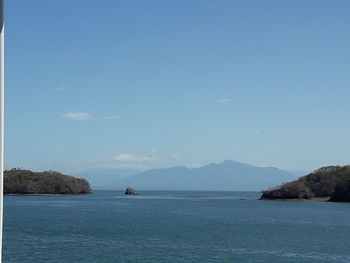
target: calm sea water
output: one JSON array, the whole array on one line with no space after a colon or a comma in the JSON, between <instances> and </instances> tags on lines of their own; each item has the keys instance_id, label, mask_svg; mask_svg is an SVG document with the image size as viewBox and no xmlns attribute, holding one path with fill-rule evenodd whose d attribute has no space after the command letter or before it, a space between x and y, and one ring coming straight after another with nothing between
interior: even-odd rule
<instances>
[{"instance_id":1,"label":"calm sea water","mask_svg":"<svg viewBox=\"0 0 350 263\"><path fill-rule=\"evenodd\" d=\"M350 262L350 204L303 202L257 201L259 193L239 192L142 192L137 196L125 196L115 191L96 191L93 195L77 196L5 196L4 236L4 262L26 262L44 263L59 262L170 262L214 262L261 263L318 262L337 263Z\"/></svg>"}]
</instances>

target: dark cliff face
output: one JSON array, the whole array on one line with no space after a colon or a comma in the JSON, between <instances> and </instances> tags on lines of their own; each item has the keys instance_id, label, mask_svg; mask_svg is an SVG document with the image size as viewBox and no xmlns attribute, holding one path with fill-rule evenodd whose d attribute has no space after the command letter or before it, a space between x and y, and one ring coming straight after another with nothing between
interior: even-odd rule
<instances>
[{"instance_id":1,"label":"dark cliff face","mask_svg":"<svg viewBox=\"0 0 350 263\"><path fill-rule=\"evenodd\" d=\"M4 194L73 194L88 194L92 192L88 181L82 178L78 178L71 176L65 175L58 172L53 171L35 172L29 170L17 169L12 169L4 172Z\"/></svg>"},{"instance_id":2,"label":"dark cliff face","mask_svg":"<svg viewBox=\"0 0 350 263\"><path fill-rule=\"evenodd\" d=\"M314 172L302 177L297 180L287 183L273 189L263 191L260 199L307 199L315 197L327 197L335 195L337 192L342 199L346 199L346 195L349 195L350 186L346 182L350 181L350 166L327 166L329 167L324 167L314 171ZM334 197L334 201L337 197ZM346 187L347 184L349 187Z\"/></svg>"},{"instance_id":3,"label":"dark cliff face","mask_svg":"<svg viewBox=\"0 0 350 263\"><path fill-rule=\"evenodd\" d=\"M347 181L341 184L336 185L335 190L332 195L329 201L334 202L350 202L350 180L347 180Z\"/></svg>"}]
</instances>

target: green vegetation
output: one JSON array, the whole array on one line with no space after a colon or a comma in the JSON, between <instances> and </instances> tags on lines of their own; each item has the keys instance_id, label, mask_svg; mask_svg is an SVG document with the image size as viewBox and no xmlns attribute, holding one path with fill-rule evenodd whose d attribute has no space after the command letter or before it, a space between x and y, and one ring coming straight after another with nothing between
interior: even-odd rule
<instances>
[{"instance_id":1,"label":"green vegetation","mask_svg":"<svg viewBox=\"0 0 350 263\"><path fill-rule=\"evenodd\" d=\"M282 185L272 189L263 191L262 194L261 199L307 199L315 197L332 197L329 201L338 201L340 195L345 202L347 195L350 202L350 166L327 166L319 169L294 181Z\"/></svg>"},{"instance_id":2,"label":"green vegetation","mask_svg":"<svg viewBox=\"0 0 350 263\"><path fill-rule=\"evenodd\" d=\"M34 172L29 170L17 169L13 169L4 171L4 194L88 194L92 192L88 181L82 178L76 178L72 176L65 175L61 173L54 171Z\"/></svg>"}]
</instances>

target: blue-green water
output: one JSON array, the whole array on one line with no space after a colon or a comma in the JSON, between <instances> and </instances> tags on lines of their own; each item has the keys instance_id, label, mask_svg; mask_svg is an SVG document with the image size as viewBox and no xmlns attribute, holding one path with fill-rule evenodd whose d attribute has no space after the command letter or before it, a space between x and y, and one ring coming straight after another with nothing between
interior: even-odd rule
<instances>
[{"instance_id":1,"label":"blue-green water","mask_svg":"<svg viewBox=\"0 0 350 263\"><path fill-rule=\"evenodd\" d=\"M4 262L33 262L37 263L66 262L192 262L235 262L239 263L272 262L276 263L303 262L319 262L335 263L350 262L350 204L318 202L295 202L257 201L258 193L230 192L143 192L138 196L124 196L120 193L109 191L97 191L93 194L82 196L5 196L4 249L3 254Z\"/></svg>"}]
</instances>

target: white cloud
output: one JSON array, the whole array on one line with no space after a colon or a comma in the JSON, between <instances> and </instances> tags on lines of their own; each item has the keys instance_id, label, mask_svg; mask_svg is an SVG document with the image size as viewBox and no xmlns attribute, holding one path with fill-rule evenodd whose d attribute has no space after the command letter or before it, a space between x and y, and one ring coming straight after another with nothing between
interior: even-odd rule
<instances>
[{"instance_id":1,"label":"white cloud","mask_svg":"<svg viewBox=\"0 0 350 263\"><path fill-rule=\"evenodd\" d=\"M78 112L76 113L72 112L68 112L64 114L63 113L62 117L74 120L89 120L91 119L91 115L89 113L83 112Z\"/></svg>"},{"instance_id":2,"label":"white cloud","mask_svg":"<svg viewBox=\"0 0 350 263\"><path fill-rule=\"evenodd\" d=\"M154 158L146 156L141 156L133 155L126 153L122 154L120 154L116 156L113 157L113 160L120 162L144 162L156 160Z\"/></svg>"},{"instance_id":3,"label":"white cloud","mask_svg":"<svg viewBox=\"0 0 350 263\"><path fill-rule=\"evenodd\" d=\"M221 103L228 103L233 101L233 99L229 98L224 98L220 99L216 102Z\"/></svg>"},{"instance_id":4,"label":"white cloud","mask_svg":"<svg viewBox=\"0 0 350 263\"><path fill-rule=\"evenodd\" d=\"M96 80L99 82L105 82L107 80L105 78L101 77Z\"/></svg>"},{"instance_id":5,"label":"white cloud","mask_svg":"<svg viewBox=\"0 0 350 263\"><path fill-rule=\"evenodd\" d=\"M59 91L63 91L69 89L65 86L60 86L57 88Z\"/></svg>"},{"instance_id":6,"label":"white cloud","mask_svg":"<svg viewBox=\"0 0 350 263\"><path fill-rule=\"evenodd\" d=\"M150 154L155 154L157 152L156 149L151 149L147 152Z\"/></svg>"},{"instance_id":7,"label":"white cloud","mask_svg":"<svg viewBox=\"0 0 350 263\"><path fill-rule=\"evenodd\" d=\"M197 163L192 163L187 166L190 168L197 168L202 166L204 166Z\"/></svg>"},{"instance_id":8,"label":"white cloud","mask_svg":"<svg viewBox=\"0 0 350 263\"><path fill-rule=\"evenodd\" d=\"M175 154L172 154L172 156L171 154L169 158L175 160L176 160L180 159L179 155Z\"/></svg>"},{"instance_id":9,"label":"white cloud","mask_svg":"<svg viewBox=\"0 0 350 263\"><path fill-rule=\"evenodd\" d=\"M277 165L269 164L259 164L255 166L265 168L271 167L278 168Z\"/></svg>"},{"instance_id":10,"label":"white cloud","mask_svg":"<svg viewBox=\"0 0 350 263\"><path fill-rule=\"evenodd\" d=\"M118 115L114 115L96 116L92 115L86 112L67 112L62 115L63 118L65 118L73 120L106 120L119 118L122 116Z\"/></svg>"},{"instance_id":11,"label":"white cloud","mask_svg":"<svg viewBox=\"0 0 350 263\"><path fill-rule=\"evenodd\" d=\"M107 115L105 116L96 116L92 118L95 120L107 120L119 118L123 117L120 115Z\"/></svg>"}]
</instances>

